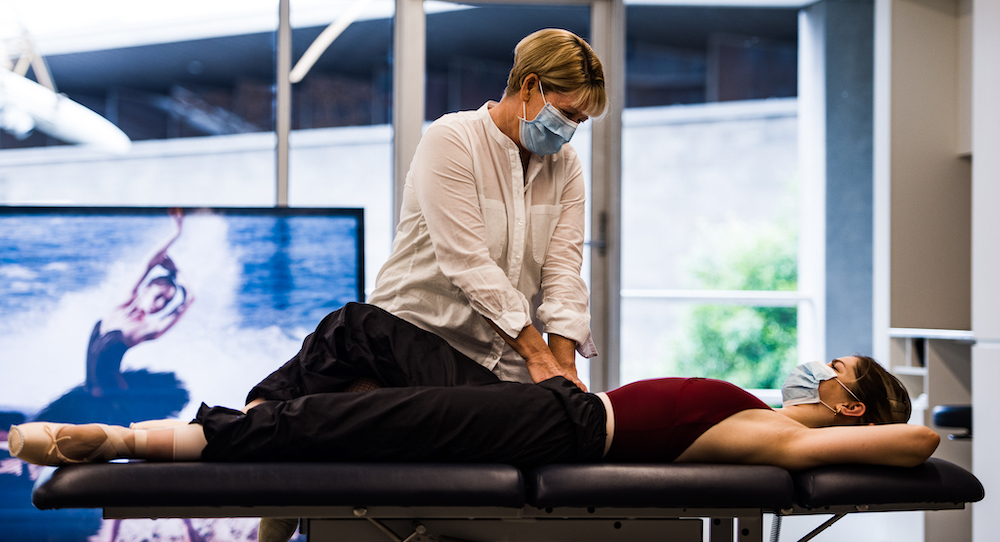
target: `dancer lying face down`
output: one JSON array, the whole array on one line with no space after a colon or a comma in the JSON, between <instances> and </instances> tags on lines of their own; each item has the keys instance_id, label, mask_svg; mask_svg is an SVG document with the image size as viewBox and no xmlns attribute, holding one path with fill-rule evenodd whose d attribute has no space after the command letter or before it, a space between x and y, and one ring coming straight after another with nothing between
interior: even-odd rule
<instances>
[{"instance_id":1,"label":"dancer lying face down","mask_svg":"<svg viewBox=\"0 0 1000 542\"><path fill-rule=\"evenodd\" d=\"M783 386L784 408L773 410L740 388L722 381L697 378L668 378L636 382L605 393L587 394L561 376L535 384L501 382L488 370L449 347L443 340L370 305L350 304L326 317L296 356L251 390L244 410L202 406L194 422L147 422L130 428L92 424L76 426L36 421L12 427L9 436L10 454L29 462L48 465L127 458L172 461L389 461L494 462L529 467L547 463L586 462L684 462L776 465L793 470L834 463L863 463L902 466L917 466L932 454L940 439L930 428L906 424L911 408L903 385L869 357L845 356L826 363L814 362L797 367ZM360 381L379 388L362 393L346 392Z\"/></svg>"}]
</instances>

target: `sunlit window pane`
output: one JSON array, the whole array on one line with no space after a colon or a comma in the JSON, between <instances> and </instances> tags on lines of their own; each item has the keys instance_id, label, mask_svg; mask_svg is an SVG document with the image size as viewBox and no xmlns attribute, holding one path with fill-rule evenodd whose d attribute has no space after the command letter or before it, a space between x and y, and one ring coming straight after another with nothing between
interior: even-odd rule
<instances>
[{"instance_id":1,"label":"sunlit window pane","mask_svg":"<svg viewBox=\"0 0 1000 542\"><path fill-rule=\"evenodd\" d=\"M670 11L682 31L655 39L630 26L628 96L623 135L622 236L622 323L621 382L660 376L701 376L725 379L749 388L778 387L783 371L794 362L797 342L795 301L787 301L784 306L750 307L727 299L707 300L721 291L796 291L797 283L798 202L795 12L737 9L647 7L651 18L657 10Z\"/></svg>"}]
</instances>

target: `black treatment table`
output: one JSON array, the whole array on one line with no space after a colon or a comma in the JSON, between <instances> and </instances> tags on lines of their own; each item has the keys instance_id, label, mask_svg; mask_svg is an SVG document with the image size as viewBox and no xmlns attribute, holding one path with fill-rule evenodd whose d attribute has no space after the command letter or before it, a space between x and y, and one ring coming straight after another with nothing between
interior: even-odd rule
<instances>
[{"instance_id":1,"label":"black treatment table","mask_svg":"<svg viewBox=\"0 0 1000 542\"><path fill-rule=\"evenodd\" d=\"M32 501L40 509L101 508L105 518L229 517L298 517L309 541L368 542L531 542L762 541L762 515L835 514L802 540L807 540L846 514L887 511L959 509L984 497L984 487L971 473L951 463L935 458L915 468L834 465L793 473L777 467L694 464L617 464L551 465L528 471L497 464L373 463L154 463L140 462L74 465L47 469L34 486Z\"/></svg>"}]
</instances>

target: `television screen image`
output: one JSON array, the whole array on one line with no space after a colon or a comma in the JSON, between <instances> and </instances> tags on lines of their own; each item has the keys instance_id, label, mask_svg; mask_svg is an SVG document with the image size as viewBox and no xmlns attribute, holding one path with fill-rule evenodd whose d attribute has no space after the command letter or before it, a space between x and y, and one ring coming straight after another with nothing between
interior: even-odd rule
<instances>
[{"instance_id":1,"label":"television screen image","mask_svg":"<svg viewBox=\"0 0 1000 542\"><path fill-rule=\"evenodd\" d=\"M127 425L134 421L167 418L191 419L200 404L241 407L250 388L296 353L302 341L326 314L348 302L363 300L363 216L359 209L246 208L140 208L0 207L0 433L4 445L9 424L35 420L81 423L97 422ZM30 487L41 471L0 452L0 523L24 535L18 539L77 540L116 540L173 537L163 529L180 529L179 538L193 540L211 531L215 541L248 529L246 520L214 530L210 519L155 523L155 530L138 521L101 522L99 511L40 512L30 506Z\"/></svg>"}]
</instances>

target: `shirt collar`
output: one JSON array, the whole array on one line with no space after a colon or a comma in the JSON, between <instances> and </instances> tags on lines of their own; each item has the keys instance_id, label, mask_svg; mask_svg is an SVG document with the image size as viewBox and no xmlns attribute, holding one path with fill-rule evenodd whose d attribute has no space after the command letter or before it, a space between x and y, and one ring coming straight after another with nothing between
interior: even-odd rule
<instances>
[{"instance_id":1,"label":"shirt collar","mask_svg":"<svg viewBox=\"0 0 1000 542\"><path fill-rule=\"evenodd\" d=\"M477 111L478 117L483 124L487 132L495 141L508 150L519 153L521 149L512 140L503 133L495 123L490 115L489 110L498 103L491 100L483 104ZM560 151L551 155L540 157L533 154L532 162L540 158L544 161L547 160L557 161L561 153Z\"/></svg>"},{"instance_id":2,"label":"shirt collar","mask_svg":"<svg viewBox=\"0 0 1000 542\"><path fill-rule=\"evenodd\" d=\"M494 106L498 103L491 100L483 104L477 112L480 120L483 124L488 134L498 143L509 150L519 151L517 145L508 137L503 133L495 123L492 118L489 111Z\"/></svg>"}]
</instances>

